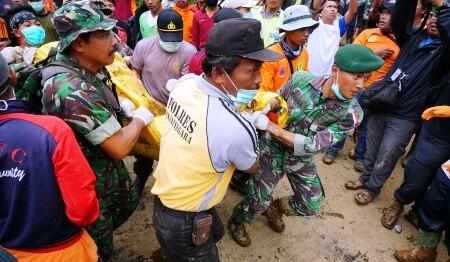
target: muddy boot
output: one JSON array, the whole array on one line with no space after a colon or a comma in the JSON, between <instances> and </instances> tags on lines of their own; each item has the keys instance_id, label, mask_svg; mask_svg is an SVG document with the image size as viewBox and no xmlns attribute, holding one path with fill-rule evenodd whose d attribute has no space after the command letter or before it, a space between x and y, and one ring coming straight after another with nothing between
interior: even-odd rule
<instances>
[{"instance_id":1,"label":"muddy boot","mask_svg":"<svg viewBox=\"0 0 450 262\"><path fill-rule=\"evenodd\" d=\"M235 242L241 246L243 247L247 247L251 245L251 239L246 229L246 225L245 223L241 224L236 224L231 220L233 219L229 219L228 223L228 227L231 235Z\"/></svg>"},{"instance_id":2,"label":"muddy boot","mask_svg":"<svg viewBox=\"0 0 450 262\"><path fill-rule=\"evenodd\" d=\"M329 165L333 163L336 158L336 154L330 152L326 150L324 154L322 159L323 163L324 163Z\"/></svg>"},{"instance_id":3,"label":"muddy boot","mask_svg":"<svg viewBox=\"0 0 450 262\"><path fill-rule=\"evenodd\" d=\"M396 200L394 200L394 203L384 211L382 216L381 219L381 223L384 227L388 229L392 229L397 221L399 217L403 212L403 205Z\"/></svg>"},{"instance_id":4,"label":"muddy boot","mask_svg":"<svg viewBox=\"0 0 450 262\"><path fill-rule=\"evenodd\" d=\"M359 172L362 172L364 168L364 161L362 160L356 160L354 165L354 169Z\"/></svg>"},{"instance_id":5,"label":"muddy boot","mask_svg":"<svg viewBox=\"0 0 450 262\"><path fill-rule=\"evenodd\" d=\"M267 210L261 214L268 218L269 225L275 232L282 233L285 229L285 225L282 219L282 213L279 211L278 206L278 200L273 201L267 209Z\"/></svg>"},{"instance_id":6,"label":"muddy boot","mask_svg":"<svg viewBox=\"0 0 450 262\"><path fill-rule=\"evenodd\" d=\"M430 232L419 230L419 238L418 243L413 249L409 250L405 250L395 251L394 255L397 260L403 262L434 262L437 255L436 248L441 238L441 232Z\"/></svg>"}]
</instances>

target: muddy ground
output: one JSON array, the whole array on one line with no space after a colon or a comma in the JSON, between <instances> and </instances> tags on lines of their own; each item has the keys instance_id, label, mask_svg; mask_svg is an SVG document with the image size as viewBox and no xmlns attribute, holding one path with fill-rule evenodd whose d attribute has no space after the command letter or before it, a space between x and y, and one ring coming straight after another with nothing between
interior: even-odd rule
<instances>
[{"instance_id":1,"label":"muddy ground","mask_svg":"<svg viewBox=\"0 0 450 262\"><path fill-rule=\"evenodd\" d=\"M286 217L285 222L287 227L284 233L280 234L274 232L268 227L265 217L260 217L250 226L250 232L252 239L252 245L247 248L239 247L226 232L224 237L218 244L221 261L347 261L394 261L393 252L396 248L410 248L417 239L417 231L402 216L398 223L403 226L403 230L400 234L386 229L380 224L380 217L383 209L387 207L391 202L394 190L401 183L403 175L403 168L398 164L393 174L383 189L381 195L373 202L366 206L358 206L354 200L354 192L345 190L343 186L345 182L351 179L357 179L360 174L353 169L353 161L347 157L347 152L350 142L348 141L345 149L338 157L334 164L330 166L323 164L321 160L322 154L317 156L318 170L326 193L326 197L320 214L313 217ZM115 232L115 261L152 261L151 256L153 251L159 248L153 229L151 217L153 205L150 190L154 182L152 178L147 184L143 197L137 209L131 218ZM225 225L235 204L239 202L241 195L230 189L224 200L216 207ZM276 192L276 196L288 195L292 192L288 182L285 177ZM447 260L447 252L442 242L438 249L438 262ZM131 157L125 162L132 163Z\"/></svg>"}]
</instances>

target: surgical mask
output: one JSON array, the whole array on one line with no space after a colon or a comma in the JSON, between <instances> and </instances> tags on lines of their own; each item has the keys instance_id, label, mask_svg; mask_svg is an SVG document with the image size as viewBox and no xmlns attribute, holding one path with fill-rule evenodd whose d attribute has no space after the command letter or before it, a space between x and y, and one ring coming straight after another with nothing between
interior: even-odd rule
<instances>
[{"instance_id":1,"label":"surgical mask","mask_svg":"<svg viewBox=\"0 0 450 262\"><path fill-rule=\"evenodd\" d=\"M37 13L41 13L43 11L44 7L43 1L40 1L36 2L28 2L29 4Z\"/></svg>"},{"instance_id":2,"label":"surgical mask","mask_svg":"<svg viewBox=\"0 0 450 262\"><path fill-rule=\"evenodd\" d=\"M245 13L243 14L243 18L253 18L253 14L250 12Z\"/></svg>"},{"instance_id":3,"label":"surgical mask","mask_svg":"<svg viewBox=\"0 0 450 262\"><path fill-rule=\"evenodd\" d=\"M181 46L182 43L180 42L163 42L161 39L159 42L162 49L166 51L166 52L173 53L177 51Z\"/></svg>"},{"instance_id":4,"label":"surgical mask","mask_svg":"<svg viewBox=\"0 0 450 262\"><path fill-rule=\"evenodd\" d=\"M230 100L234 102L235 107L237 108L252 101L253 99L256 95L258 91L258 90L238 89L227 73L225 71L225 74L230 81L232 85L236 90L237 92L236 97L232 95L222 86L225 91L227 96Z\"/></svg>"},{"instance_id":5,"label":"surgical mask","mask_svg":"<svg viewBox=\"0 0 450 262\"><path fill-rule=\"evenodd\" d=\"M44 43L45 37L45 30L40 26L31 26L21 30L25 38L25 41L30 45L34 47L39 46Z\"/></svg>"},{"instance_id":6,"label":"surgical mask","mask_svg":"<svg viewBox=\"0 0 450 262\"><path fill-rule=\"evenodd\" d=\"M337 82L338 82L338 72L336 76L336 77L332 86L332 90L338 99L344 101L349 100L345 98L340 92L339 86Z\"/></svg>"}]
</instances>

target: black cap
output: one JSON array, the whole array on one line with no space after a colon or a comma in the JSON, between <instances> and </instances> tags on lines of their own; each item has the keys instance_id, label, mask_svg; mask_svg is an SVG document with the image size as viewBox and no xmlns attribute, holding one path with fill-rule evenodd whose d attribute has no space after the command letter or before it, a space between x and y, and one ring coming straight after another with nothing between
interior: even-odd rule
<instances>
[{"instance_id":1,"label":"black cap","mask_svg":"<svg viewBox=\"0 0 450 262\"><path fill-rule=\"evenodd\" d=\"M230 8L221 8L214 16L214 23L218 23L224 20L230 19L233 18L241 18L242 16L236 9Z\"/></svg>"},{"instance_id":2,"label":"black cap","mask_svg":"<svg viewBox=\"0 0 450 262\"><path fill-rule=\"evenodd\" d=\"M231 18L216 24L210 32L206 44L206 54L213 56L239 56L259 61L277 61L283 57L277 53L264 48L264 43L261 37L261 24L258 20L245 18Z\"/></svg>"},{"instance_id":3,"label":"black cap","mask_svg":"<svg viewBox=\"0 0 450 262\"><path fill-rule=\"evenodd\" d=\"M163 42L181 42L183 39L183 24L182 17L177 12L170 8L171 9L165 9L161 11L158 15L157 21L157 25L160 38Z\"/></svg>"},{"instance_id":4,"label":"black cap","mask_svg":"<svg viewBox=\"0 0 450 262\"><path fill-rule=\"evenodd\" d=\"M395 6L395 2L397 1L394 0L384 0L381 5L378 9L379 13L381 13L384 9L388 10L389 13L392 13Z\"/></svg>"}]
</instances>

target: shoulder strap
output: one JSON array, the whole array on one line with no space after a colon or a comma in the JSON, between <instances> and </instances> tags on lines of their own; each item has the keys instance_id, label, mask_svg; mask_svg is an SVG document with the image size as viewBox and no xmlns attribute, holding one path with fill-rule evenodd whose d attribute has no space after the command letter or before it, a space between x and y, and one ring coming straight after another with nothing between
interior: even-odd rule
<instances>
[{"instance_id":1,"label":"shoulder strap","mask_svg":"<svg viewBox=\"0 0 450 262\"><path fill-rule=\"evenodd\" d=\"M43 86L46 81L52 77L58 74L63 73L68 73L76 75L80 75L80 73L73 69L61 63L56 62L52 62L42 69L41 72L42 79L41 80L41 85Z\"/></svg>"}]
</instances>

